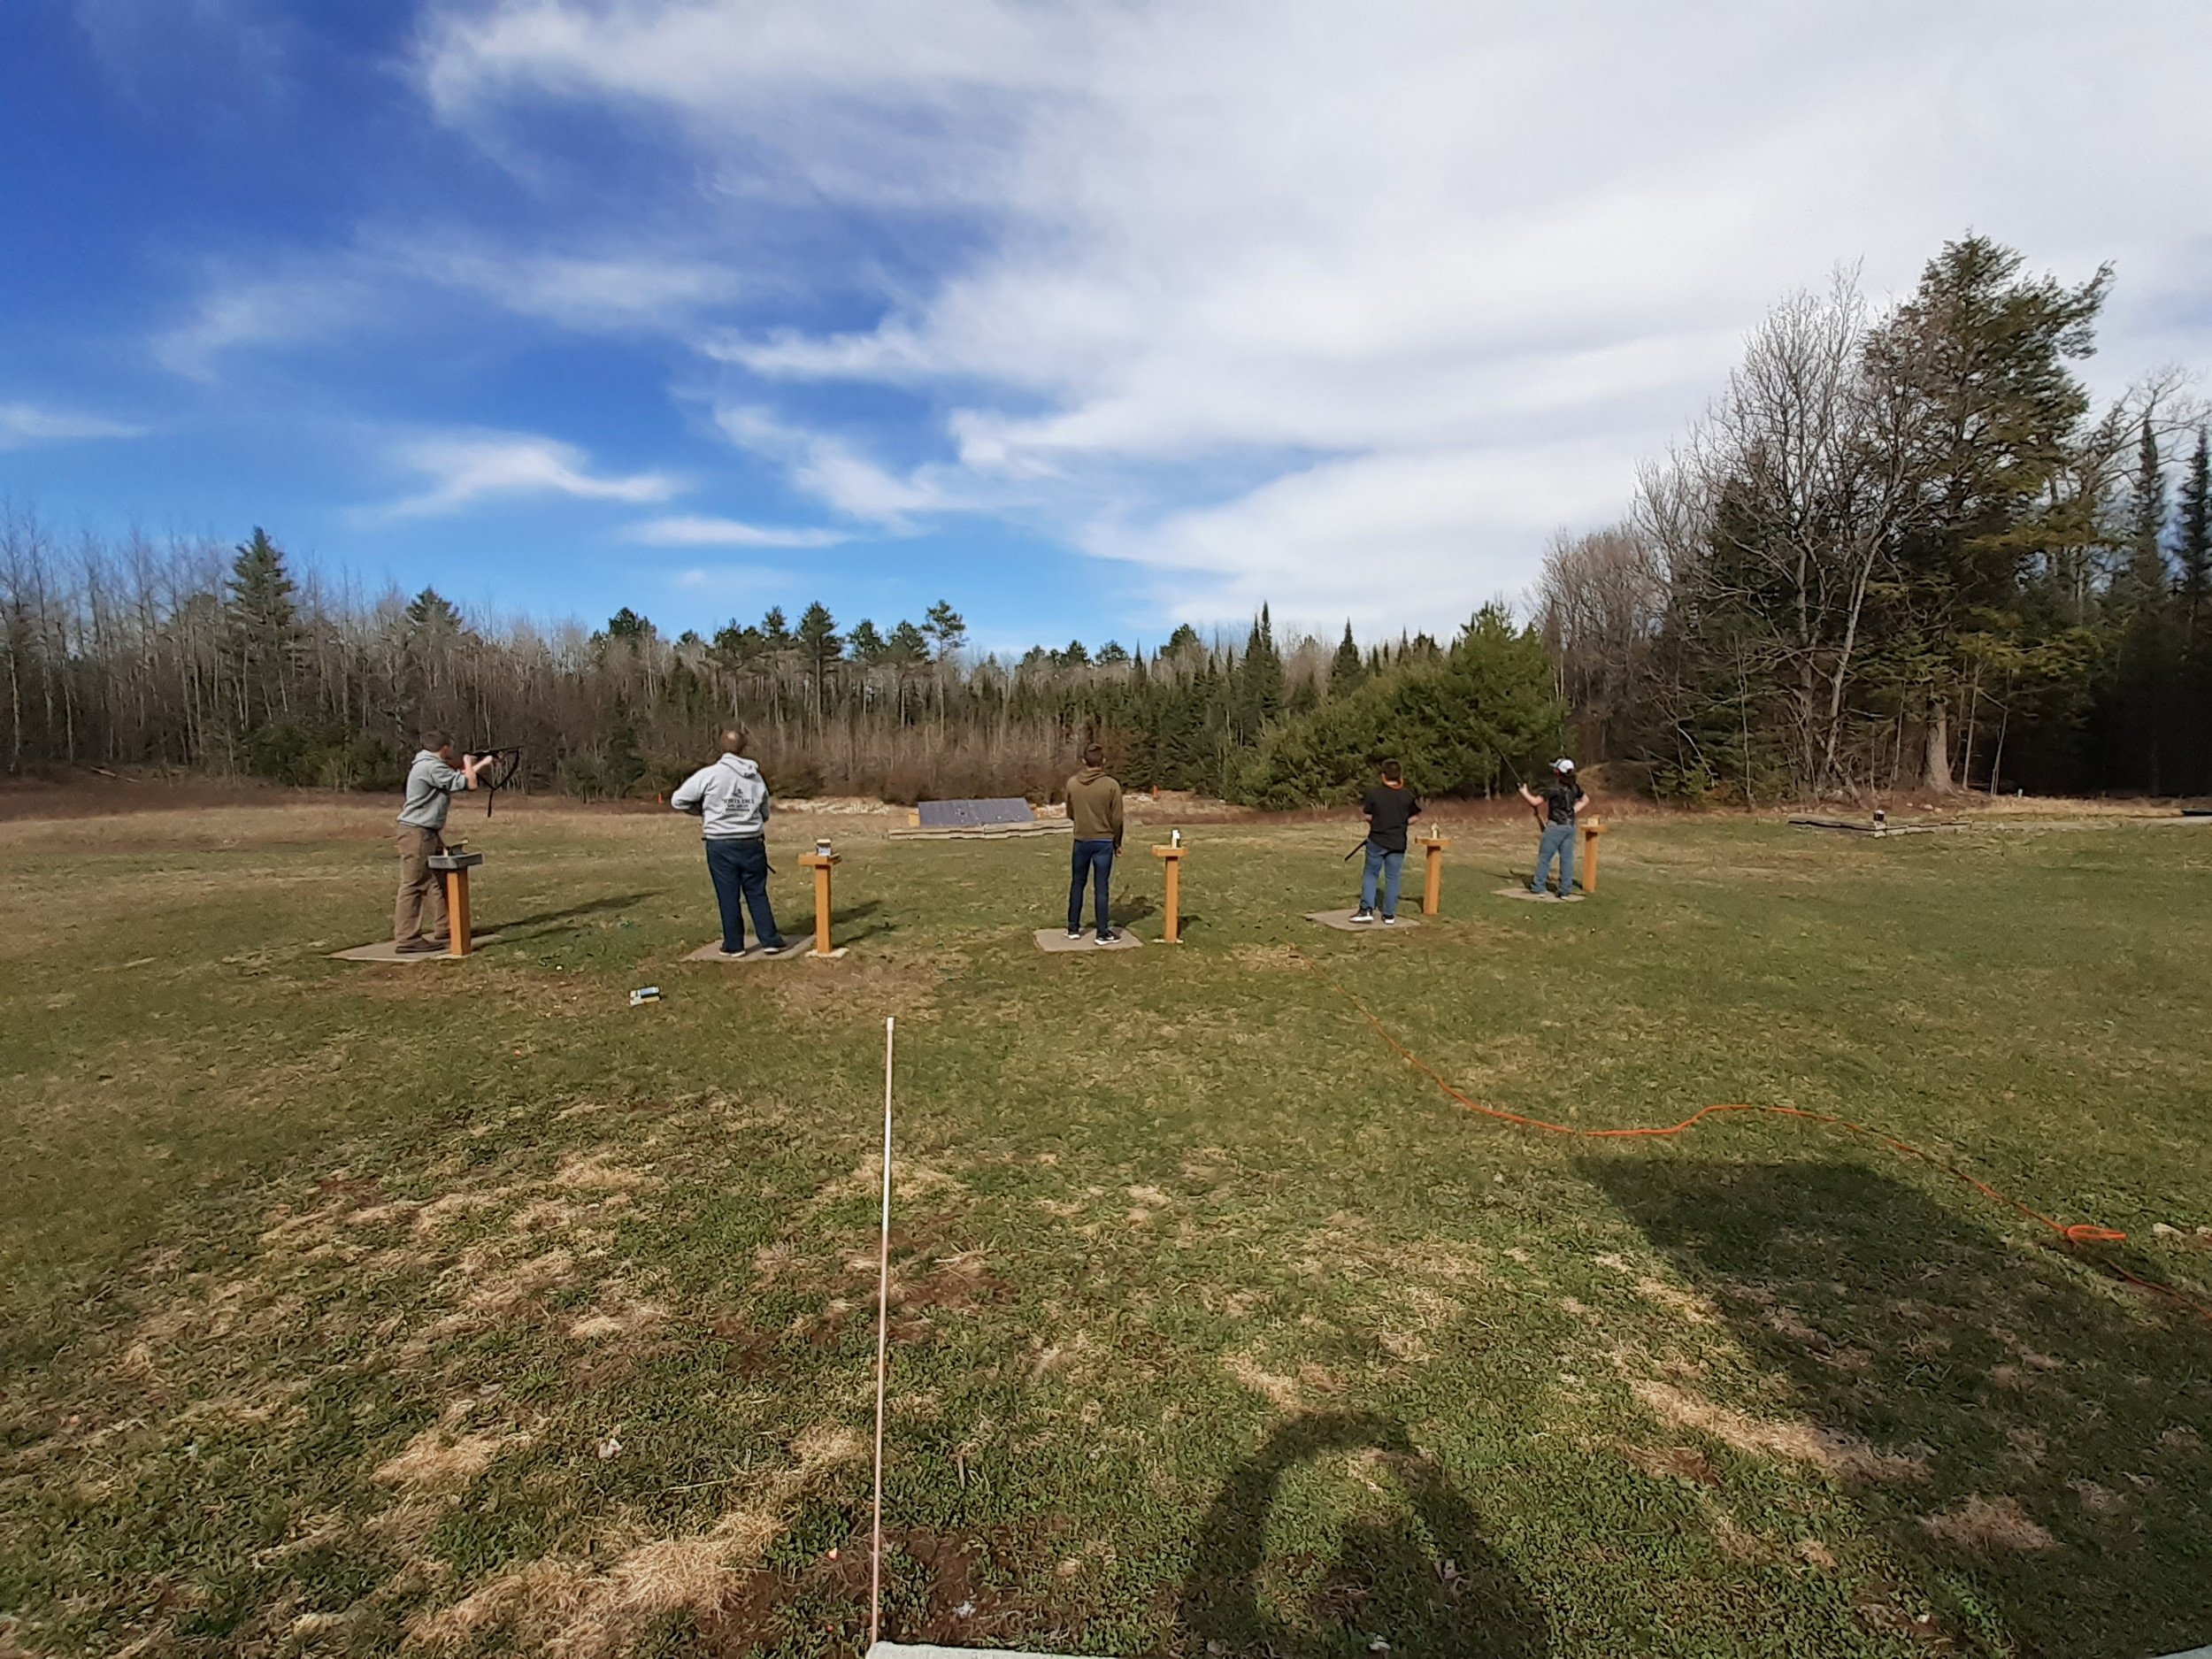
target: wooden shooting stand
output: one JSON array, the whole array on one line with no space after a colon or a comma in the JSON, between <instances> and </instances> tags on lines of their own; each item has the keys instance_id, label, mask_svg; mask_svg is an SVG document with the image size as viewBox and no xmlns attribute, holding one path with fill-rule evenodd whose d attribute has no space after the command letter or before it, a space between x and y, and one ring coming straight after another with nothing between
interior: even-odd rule
<instances>
[{"instance_id":1,"label":"wooden shooting stand","mask_svg":"<svg viewBox=\"0 0 2212 1659\"><path fill-rule=\"evenodd\" d=\"M1417 842L1425 852L1425 887L1422 906L1423 914L1432 917L1440 913L1440 905L1443 851L1450 845L1449 840L1436 833L1420 838Z\"/></svg>"},{"instance_id":2,"label":"wooden shooting stand","mask_svg":"<svg viewBox=\"0 0 2212 1659\"><path fill-rule=\"evenodd\" d=\"M1581 844L1581 858L1578 872L1578 884L1585 894L1594 893L1597 884L1599 838L1605 831L1605 826L1597 822L1580 825Z\"/></svg>"},{"instance_id":3,"label":"wooden shooting stand","mask_svg":"<svg viewBox=\"0 0 2212 1659\"><path fill-rule=\"evenodd\" d=\"M1164 861L1164 925L1163 942L1179 942L1179 865L1188 849L1176 846L1155 845L1151 851Z\"/></svg>"},{"instance_id":4,"label":"wooden shooting stand","mask_svg":"<svg viewBox=\"0 0 2212 1659\"><path fill-rule=\"evenodd\" d=\"M484 863L485 854L451 851L432 856L426 862L431 870L441 872L444 882L448 913L449 954L456 958L471 955L473 941L470 893L470 870Z\"/></svg>"},{"instance_id":5,"label":"wooden shooting stand","mask_svg":"<svg viewBox=\"0 0 2212 1659\"><path fill-rule=\"evenodd\" d=\"M818 958L833 958L843 953L832 948L833 870L841 860L841 855L813 851L802 856L801 864L814 871L815 924L814 946L810 954Z\"/></svg>"}]
</instances>

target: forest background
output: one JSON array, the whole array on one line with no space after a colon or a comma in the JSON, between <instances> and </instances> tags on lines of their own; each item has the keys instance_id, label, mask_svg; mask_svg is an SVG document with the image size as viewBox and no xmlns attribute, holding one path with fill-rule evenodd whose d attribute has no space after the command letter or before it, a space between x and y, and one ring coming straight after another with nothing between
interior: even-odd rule
<instances>
[{"instance_id":1,"label":"forest background","mask_svg":"<svg viewBox=\"0 0 2212 1659\"><path fill-rule=\"evenodd\" d=\"M626 608L599 628L473 620L434 590L365 601L292 565L261 528L235 549L190 540L60 542L32 512L0 508L0 657L10 774L89 764L175 768L339 789L396 787L421 728L451 730L465 747L522 746L525 782L591 799L657 793L700 762L712 723L741 718L779 794L1052 796L1081 742L1098 738L1123 780L1282 808L1351 799L1388 755L1430 795L1483 796L1510 789L1560 751L1610 765L1613 784L1685 801L1759 803L1959 791L2191 795L2212 792L2212 419L2177 368L2153 372L2099 409L2073 365L2092 354L2110 268L2076 287L2031 274L2016 251L1971 235L1945 246L1905 300L1877 309L1848 273L1774 308L1715 402L1668 455L1647 465L1620 523L1555 540L1527 603L1486 606L1452 640L1279 637L1265 608L1246 630L1205 637L1186 624L1150 657L1113 642L979 656L949 601L915 621L840 623L820 603L672 639Z\"/></svg>"}]
</instances>

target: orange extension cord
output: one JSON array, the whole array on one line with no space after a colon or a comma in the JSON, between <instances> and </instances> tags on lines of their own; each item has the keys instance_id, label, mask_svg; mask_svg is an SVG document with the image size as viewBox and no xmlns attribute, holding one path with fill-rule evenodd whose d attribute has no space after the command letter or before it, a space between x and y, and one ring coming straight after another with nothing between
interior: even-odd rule
<instances>
[{"instance_id":1,"label":"orange extension cord","mask_svg":"<svg viewBox=\"0 0 2212 1659\"><path fill-rule=\"evenodd\" d=\"M1479 1115L1546 1133L1590 1140L1663 1138L1681 1134L1707 1118L1730 1114L1757 1114L1800 1120L1849 1132L1949 1175L1972 1187L1994 1202L2039 1224L2065 1243L2075 1246L2124 1242L2126 1233L2093 1223L2063 1224L1999 1190L1947 1161L1884 1131L1874 1129L1839 1116L1786 1106L1732 1103L1708 1104L1673 1125L1588 1129L1563 1125L1488 1105L1471 1098L1407 1047L1356 995L1319 966L1304 950L1293 946L1301 961L1350 1004L1393 1050L1462 1106ZM2171 1286L2137 1275L2110 1262L2098 1261L2097 1267L2133 1286L2173 1301L2212 1320L2212 1303Z\"/></svg>"}]
</instances>

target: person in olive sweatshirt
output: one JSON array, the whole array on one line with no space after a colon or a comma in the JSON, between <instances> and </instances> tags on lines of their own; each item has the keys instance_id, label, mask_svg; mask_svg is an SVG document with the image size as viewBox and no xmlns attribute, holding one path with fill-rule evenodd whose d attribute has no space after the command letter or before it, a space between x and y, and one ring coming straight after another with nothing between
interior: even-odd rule
<instances>
[{"instance_id":1,"label":"person in olive sweatshirt","mask_svg":"<svg viewBox=\"0 0 2212 1659\"><path fill-rule=\"evenodd\" d=\"M1110 921L1110 888L1112 864L1124 839L1124 814L1121 786L1103 770L1103 747L1092 742L1083 752L1083 769L1069 779L1064 789L1074 836L1066 933L1071 940L1081 938L1082 905L1087 880L1095 888L1095 942L1104 946L1116 938Z\"/></svg>"}]
</instances>

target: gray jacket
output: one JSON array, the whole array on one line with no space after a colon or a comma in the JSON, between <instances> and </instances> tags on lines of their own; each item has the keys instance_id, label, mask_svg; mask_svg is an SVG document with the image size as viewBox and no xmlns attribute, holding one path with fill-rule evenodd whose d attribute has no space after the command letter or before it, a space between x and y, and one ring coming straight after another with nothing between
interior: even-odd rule
<instances>
[{"instance_id":1,"label":"gray jacket","mask_svg":"<svg viewBox=\"0 0 2212 1659\"><path fill-rule=\"evenodd\" d=\"M426 749L417 752L408 773L404 803L397 819L402 825L435 832L443 829L453 795L470 787L465 773L447 764L436 752Z\"/></svg>"},{"instance_id":2,"label":"gray jacket","mask_svg":"<svg viewBox=\"0 0 2212 1659\"><path fill-rule=\"evenodd\" d=\"M670 804L674 810L699 814L703 820L703 833L705 839L760 838L771 810L768 789L756 763L742 757L725 754L711 764L694 772L671 795Z\"/></svg>"}]
</instances>

